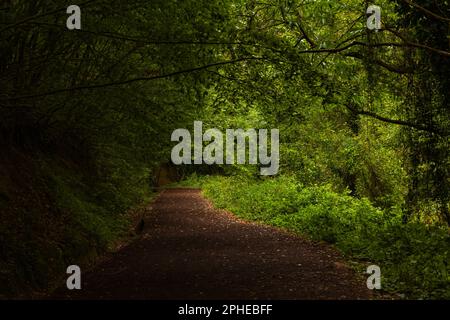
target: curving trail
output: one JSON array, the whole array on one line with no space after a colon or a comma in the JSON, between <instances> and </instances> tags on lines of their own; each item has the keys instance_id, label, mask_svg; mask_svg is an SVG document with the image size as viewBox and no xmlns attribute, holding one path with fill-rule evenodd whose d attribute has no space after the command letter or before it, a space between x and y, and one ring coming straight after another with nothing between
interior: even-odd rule
<instances>
[{"instance_id":1,"label":"curving trail","mask_svg":"<svg viewBox=\"0 0 450 320\"><path fill-rule=\"evenodd\" d=\"M314 243L275 228L254 223L244 222L225 212L216 210L202 197L199 190L191 189L169 189L164 191L152 205L145 219L145 226L141 237L112 255L89 272L82 275L82 290L68 291L65 287L57 290L56 297L66 299L233 299L368 299L372 296L365 284L365 278L358 276L344 264L342 257L328 245Z\"/></svg>"}]
</instances>

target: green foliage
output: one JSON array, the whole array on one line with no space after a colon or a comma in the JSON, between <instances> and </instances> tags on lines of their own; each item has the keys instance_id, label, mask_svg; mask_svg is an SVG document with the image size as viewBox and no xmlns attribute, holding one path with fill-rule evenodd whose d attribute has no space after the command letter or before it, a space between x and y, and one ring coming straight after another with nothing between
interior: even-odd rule
<instances>
[{"instance_id":1,"label":"green foliage","mask_svg":"<svg viewBox=\"0 0 450 320\"><path fill-rule=\"evenodd\" d=\"M204 178L202 184L205 194L217 207L226 209L245 219L259 221L285 228L310 237L315 240L323 240L333 244L346 254L357 259L362 263L369 261L381 267L383 279L383 290L405 294L410 298L450 298L450 236L446 227L428 226L421 223L411 222L407 224L402 224L400 211L383 211L373 206L367 198L357 199L346 194L334 192L329 185L304 187L291 177L283 176L275 179L266 179L261 181L244 179L237 177L214 177Z\"/></svg>"}]
</instances>

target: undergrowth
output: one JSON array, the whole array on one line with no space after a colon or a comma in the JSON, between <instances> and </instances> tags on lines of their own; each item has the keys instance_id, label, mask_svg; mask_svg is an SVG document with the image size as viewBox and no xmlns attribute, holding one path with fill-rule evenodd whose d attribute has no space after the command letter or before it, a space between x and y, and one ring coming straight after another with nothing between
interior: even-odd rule
<instances>
[{"instance_id":1,"label":"undergrowth","mask_svg":"<svg viewBox=\"0 0 450 320\"><path fill-rule=\"evenodd\" d=\"M247 178L215 176L207 177L199 177L193 176L183 184L201 185L205 196L212 200L216 207L228 210L244 219L262 222L287 229L315 240L323 240L334 245L349 257L367 265L376 264L380 266L382 274L382 289L387 292L400 294L408 298L443 299L450 299L450 236L447 227L416 222L402 223L400 209L382 210L373 206L369 200L356 198L349 195L336 193L328 185L304 187L293 178L284 177L255 180Z\"/></svg>"},{"instance_id":2,"label":"undergrowth","mask_svg":"<svg viewBox=\"0 0 450 320\"><path fill-rule=\"evenodd\" d=\"M0 160L0 216L4 223L0 224L0 297L30 298L44 294L50 289L63 283L61 278L66 276L66 268L73 264L83 267L92 264L100 254L112 248L113 244L124 236L128 236L133 217L128 213L128 209L133 208L143 201L149 201L149 187L143 180L141 184L118 179L104 178L99 177L69 160L36 152L32 157L27 153L10 151L8 157Z\"/></svg>"}]
</instances>

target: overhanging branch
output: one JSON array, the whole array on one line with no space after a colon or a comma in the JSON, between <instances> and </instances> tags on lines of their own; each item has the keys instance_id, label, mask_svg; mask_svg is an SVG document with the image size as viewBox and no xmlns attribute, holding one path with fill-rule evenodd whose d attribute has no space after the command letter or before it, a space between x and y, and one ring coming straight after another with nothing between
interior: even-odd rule
<instances>
[{"instance_id":1,"label":"overhanging branch","mask_svg":"<svg viewBox=\"0 0 450 320\"><path fill-rule=\"evenodd\" d=\"M347 104L346 103L345 107L353 113L357 115L361 115L368 116L383 122L393 124L410 127L411 128L436 134L443 136L448 136L449 134L448 132L444 132L436 128L410 122L397 119L392 119L381 116L373 112L357 109Z\"/></svg>"},{"instance_id":2,"label":"overhanging branch","mask_svg":"<svg viewBox=\"0 0 450 320\"><path fill-rule=\"evenodd\" d=\"M381 60L375 59L371 59L370 62L372 62L388 70L389 71L400 74L408 74L412 73L412 70L406 69L399 66L395 66L387 63ZM346 53L345 56L352 57L360 60L364 59L364 56L356 52L349 52L351 53Z\"/></svg>"},{"instance_id":3,"label":"overhanging branch","mask_svg":"<svg viewBox=\"0 0 450 320\"><path fill-rule=\"evenodd\" d=\"M219 62L188 69L178 71L166 74L149 77L139 77L116 82L112 82L94 85L88 85L62 89L58 89L46 92L8 98L2 99L0 97L0 101L14 101L18 100L39 98L63 93L71 92L104 88L123 85L132 83L137 82L154 80L167 78L182 74L191 73L203 70L214 67L225 65L232 64L245 61L256 60L267 60L267 58L259 57L247 57L233 60Z\"/></svg>"},{"instance_id":4,"label":"overhanging branch","mask_svg":"<svg viewBox=\"0 0 450 320\"><path fill-rule=\"evenodd\" d=\"M450 22L450 19L439 15L417 4L409 0L401 0L404 2L410 5L423 12L427 15L438 20L440 20L446 22Z\"/></svg>"}]
</instances>

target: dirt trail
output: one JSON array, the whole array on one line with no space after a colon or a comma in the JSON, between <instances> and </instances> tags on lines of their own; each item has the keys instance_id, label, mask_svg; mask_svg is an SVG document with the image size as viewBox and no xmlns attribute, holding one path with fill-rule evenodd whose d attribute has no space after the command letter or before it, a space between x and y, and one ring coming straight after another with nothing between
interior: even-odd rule
<instances>
[{"instance_id":1,"label":"dirt trail","mask_svg":"<svg viewBox=\"0 0 450 320\"><path fill-rule=\"evenodd\" d=\"M371 296L365 285L364 278L357 277L344 263L342 257L327 245L314 243L268 226L240 221L230 214L215 210L200 194L200 190L186 189L169 189L164 191L152 205L152 209L145 219L145 226L142 237L115 253L108 259L102 262L91 271L82 275L82 290L69 291L63 287L56 292L57 298L84 299L351 299L367 299Z\"/></svg>"}]
</instances>

